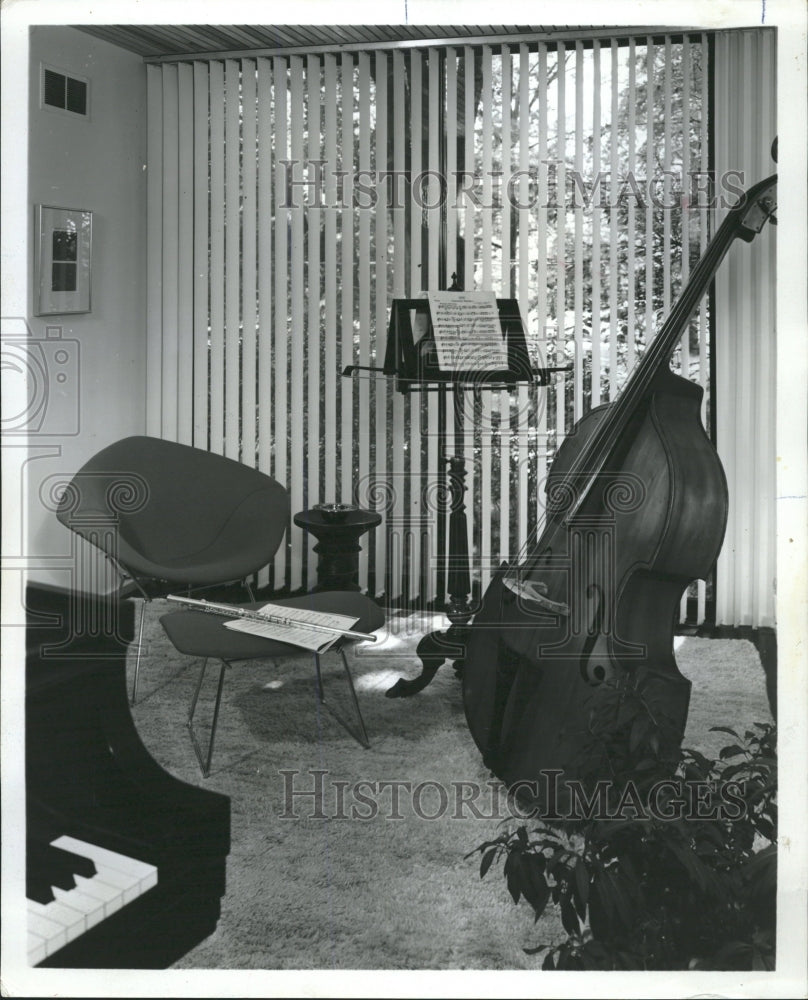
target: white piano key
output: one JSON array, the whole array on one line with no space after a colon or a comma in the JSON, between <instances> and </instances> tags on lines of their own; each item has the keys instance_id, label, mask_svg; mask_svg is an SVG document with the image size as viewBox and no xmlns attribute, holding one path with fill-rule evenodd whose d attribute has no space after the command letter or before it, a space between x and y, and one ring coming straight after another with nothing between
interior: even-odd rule
<instances>
[{"instance_id":1,"label":"white piano key","mask_svg":"<svg viewBox=\"0 0 808 1000\"><path fill-rule=\"evenodd\" d=\"M51 845L95 862L96 874L90 877L74 874L75 888L66 890L51 886L55 901L43 904L28 900L29 962L34 966L58 950L156 885L158 881L158 872L155 866L69 836L60 836Z\"/></svg>"},{"instance_id":2,"label":"white piano key","mask_svg":"<svg viewBox=\"0 0 808 1000\"><path fill-rule=\"evenodd\" d=\"M90 881L101 881L121 891L129 887L133 884L133 879L131 874L106 866L96 864L96 872L95 876L90 877Z\"/></svg>"},{"instance_id":3,"label":"white piano key","mask_svg":"<svg viewBox=\"0 0 808 1000\"><path fill-rule=\"evenodd\" d=\"M158 871L156 867L150 866L152 870L144 875L141 881L141 891L145 892L157 885L158 881Z\"/></svg>"},{"instance_id":4,"label":"white piano key","mask_svg":"<svg viewBox=\"0 0 808 1000\"><path fill-rule=\"evenodd\" d=\"M46 955L64 946L67 942L65 929L56 922L38 914L28 912L28 926L30 930L44 939L46 943Z\"/></svg>"},{"instance_id":5,"label":"white piano key","mask_svg":"<svg viewBox=\"0 0 808 1000\"><path fill-rule=\"evenodd\" d=\"M28 934L28 943L27 952L29 965L33 966L38 964L47 957L46 940L29 929Z\"/></svg>"},{"instance_id":6,"label":"white piano key","mask_svg":"<svg viewBox=\"0 0 808 1000\"><path fill-rule=\"evenodd\" d=\"M157 870L152 866L145 866L144 873L125 872L107 867L96 861L96 875L89 880L94 885L101 886L105 885L118 891L121 897L121 905L129 902L157 884Z\"/></svg>"},{"instance_id":7,"label":"white piano key","mask_svg":"<svg viewBox=\"0 0 808 1000\"><path fill-rule=\"evenodd\" d=\"M81 909L85 917L87 930L105 918L104 903L76 889L70 890L63 890L56 887L52 887L56 900L66 905L72 905L76 908Z\"/></svg>"},{"instance_id":8,"label":"white piano key","mask_svg":"<svg viewBox=\"0 0 808 1000\"><path fill-rule=\"evenodd\" d=\"M54 846L91 859L96 863L118 870L132 873L136 878L141 878L154 870L152 865L125 856L93 844L87 843L66 835L63 835L53 842Z\"/></svg>"},{"instance_id":9,"label":"white piano key","mask_svg":"<svg viewBox=\"0 0 808 1000\"><path fill-rule=\"evenodd\" d=\"M128 902L147 891L157 884L157 869L152 866L146 866L147 870L143 872L138 881L137 886L133 886L125 892L126 900Z\"/></svg>"},{"instance_id":10,"label":"white piano key","mask_svg":"<svg viewBox=\"0 0 808 1000\"><path fill-rule=\"evenodd\" d=\"M61 925L65 929L67 942L73 940L86 930L86 920L84 914L79 910L55 900L45 904L34 901L28 901L28 910Z\"/></svg>"},{"instance_id":11,"label":"white piano key","mask_svg":"<svg viewBox=\"0 0 808 1000\"><path fill-rule=\"evenodd\" d=\"M124 905L124 896L125 886L117 886L98 878L98 874L91 878L75 875L76 888L81 892L98 900L104 906L104 916L109 917Z\"/></svg>"}]
</instances>

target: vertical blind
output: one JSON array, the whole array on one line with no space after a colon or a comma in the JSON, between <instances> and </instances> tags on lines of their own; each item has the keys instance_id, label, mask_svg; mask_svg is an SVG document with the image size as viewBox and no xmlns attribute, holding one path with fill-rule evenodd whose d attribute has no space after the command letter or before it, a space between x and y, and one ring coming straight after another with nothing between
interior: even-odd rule
<instances>
[{"instance_id":1,"label":"vertical blind","mask_svg":"<svg viewBox=\"0 0 808 1000\"><path fill-rule=\"evenodd\" d=\"M730 506L727 533L717 569L717 625L768 627L775 626L775 561L776 397L775 228L768 224L751 245L736 245L717 275L715 297L717 443L728 481ZM719 32L715 44L715 167L717 176L731 173L734 185L745 188L777 171L770 149L776 134L776 37L774 29Z\"/></svg>"},{"instance_id":2,"label":"vertical blind","mask_svg":"<svg viewBox=\"0 0 808 1000\"><path fill-rule=\"evenodd\" d=\"M700 193L708 166L708 39L694 36L468 46L229 59L149 67L148 432L227 455L271 474L289 489L293 513L323 500L356 503L382 512L383 524L362 543L360 585L394 604L441 597L439 522L446 502L439 472L445 461L436 393L397 394L385 378L340 376L345 365L382 365L391 299L418 296L456 271L462 287L518 299L534 363L572 366L545 387L466 392L463 435L473 579L483 589L501 560L515 557L543 514L546 470L578 417L616 396L706 246L711 212ZM305 534L290 523L285 544L259 583L294 590L315 583L315 558ZM709 389L709 327L706 301L683 336L674 367ZM454 414L450 405L443 417L453 455ZM702 582L692 595L703 617L706 591Z\"/></svg>"}]
</instances>

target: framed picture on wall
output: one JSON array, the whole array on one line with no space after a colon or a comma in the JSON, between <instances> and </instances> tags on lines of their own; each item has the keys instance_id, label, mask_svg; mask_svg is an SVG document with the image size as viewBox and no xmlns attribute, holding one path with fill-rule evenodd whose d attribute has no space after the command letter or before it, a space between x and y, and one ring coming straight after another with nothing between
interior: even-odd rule
<instances>
[{"instance_id":1,"label":"framed picture on wall","mask_svg":"<svg viewBox=\"0 0 808 1000\"><path fill-rule=\"evenodd\" d=\"M36 315L47 315L89 312L91 307L90 289L91 283L92 211L37 205L35 209L35 243L34 310Z\"/></svg>"}]
</instances>

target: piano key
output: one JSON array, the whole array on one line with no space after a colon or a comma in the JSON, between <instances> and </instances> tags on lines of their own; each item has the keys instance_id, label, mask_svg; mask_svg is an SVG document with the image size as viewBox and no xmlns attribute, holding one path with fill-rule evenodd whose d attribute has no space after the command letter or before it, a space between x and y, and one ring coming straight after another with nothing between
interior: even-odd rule
<instances>
[{"instance_id":1,"label":"piano key","mask_svg":"<svg viewBox=\"0 0 808 1000\"><path fill-rule=\"evenodd\" d=\"M29 965L34 966L38 964L47 957L47 951L45 939L39 935L36 934L29 929L28 934L28 941L27 952Z\"/></svg>"},{"instance_id":2,"label":"piano key","mask_svg":"<svg viewBox=\"0 0 808 1000\"><path fill-rule=\"evenodd\" d=\"M116 885L103 881L103 877L100 873L96 879L84 879L77 875L77 889L81 892L98 900L104 906L104 916L108 917L124 905L124 893L127 887Z\"/></svg>"},{"instance_id":3,"label":"piano key","mask_svg":"<svg viewBox=\"0 0 808 1000\"><path fill-rule=\"evenodd\" d=\"M65 929L67 942L73 940L86 930L86 920L84 914L79 910L59 902L54 901L48 904L43 904L33 901L29 901L28 910L61 925Z\"/></svg>"},{"instance_id":4,"label":"piano key","mask_svg":"<svg viewBox=\"0 0 808 1000\"><path fill-rule=\"evenodd\" d=\"M31 931L45 940L48 955L52 951L64 946L67 942L66 931L58 922L51 920L36 913L28 913L28 926Z\"/></svg>"},{"instance_id":5,"label":"piano key","mask_svg":"<svg viewBox=\"0 0 808 1000\"><path fill-rule=\"evenodd\" d=\"M58 951L68 942L77 938L104 919L104 904L76 890L60 890L57 886L54 890L56 898L53 903L43 904L28 900L28 962L33 966ZM73 914L72 918L68 916L65 923L60 922L66 911Z\"/></svg>"},{"instance_id":6,"label":"piano key","mask_svg":"<svg viewBox=\"0 0 808 1000\"><path fill-rule=\"evenodd\" d=\"M92 881L102 882L122 892L133 884L133 878L131 874L105 866L98 866L96 875Z\"/></svg>"},{"instance_id":7,"label":"piano key","mask_svg":"<svg viewBox=\"0 0 808 1000\"><path fill-rule=\"evenodd\" d=\"M99 864L97 878L120 889L123 895L123 900L127 903L157 884L157 870L148 865L146 871L129 873L109 868Z\"/></svg>"},{"instance_id":8,"label":"piano key","mask_svg":"<svg viewBox=\"0 0 808 1000\"><path fill-rule=\"evenodd\" d=\"M131 874L139 879L147 875L154 870L153 866L96 845L84 842L70 836L64 835L53 841L53 845L92 860L96 865L101 864L107 867Z\"/></svg>"},{"instance_id":9,"label":"piano key","mask_svg":"<svg viewBox=\"0 0 808 1000\"><path fill-rule=\"evenodd\" d=\"M44 939L31 933L32 963L74 968L165 968L215 930L225 881L225 862L230 846L230 798L180 781L160 767L145 748L134 725L126 691L126 644L135 638L135 602L112 599L99 609L98 596L28 584L25 595L26 615L26 895L45 904L54 901L50 842L63 832L150 861L159 867L159 883L147 892L144 917L137 900L51 956L46 954ZM115 628L97 630L99 615ZM197 852L204 863L197 870L192 861ZM47 655L57 647L59 656Z\"/></svg>"},{"instance_id":10,"label":"piano key","mask_svg":"<svg viewBox=\"0 0 808 1000\"><path fill-rule=\"evenodd\" d=\"M98 846L64 835L53 841L52 846L76 856L86 871L90 867L95 873L90 877L75 873L73 888L63 889L56 885L50 886L54 901L45 903L29 900L29 960L33 965L49 956L156 885L158 881L158 872L154 866Z\"/></svg>"},{"instance_id":11,"label":"piano key","mask_svg":"<svg viewBox=\"0 0 808 1000\"><path fill-rule=\"evenodd\" d=\"M71 851L65 850L50 844L52 855L52 863L61 865L65 873L65 877L69 879L71 873L91 877L94 873L94 865L91 859ZM58 885L62 888L68 889L73 886L69 880L67 886L58 881L53 883Z\"/></svg>"},{"instance_id":12,"label":"piano key","mask_svg":"<svg viewBox=\"0 0 808 1000\"><path fill-rule=\"evenodd\" d=\"M95 873L95 866L91 860L46 844L30 843L28 847L26 878L26 894L28 898L44 903L53 902L52 885L67 890L75 886L74 875L79 874L90 877Z\"/></svg>"},{"instance_id":13,"label":"piano key","mask_svg":"<svg viewBox=\"0 0 808 1000\"><path fill-rule=\"evenodd\" d=\"M104 902L76 889L66 891L54 886L54 894L56 901L72 907L83 913L86 921L87 930L105 918Z\"/></svg>"}]
</instances>

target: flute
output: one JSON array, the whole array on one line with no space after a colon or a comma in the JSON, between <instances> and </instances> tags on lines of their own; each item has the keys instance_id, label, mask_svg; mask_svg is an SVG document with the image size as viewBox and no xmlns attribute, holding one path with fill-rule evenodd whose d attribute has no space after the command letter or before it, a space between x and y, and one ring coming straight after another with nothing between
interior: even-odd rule
<instances>
[{"instance_id":1,"label":"flute","mask_svg":"<svg viewBox=\"0 0 808 1000\"><path fill-rule=\"evenodd\" d=\"M169 594L167 600L185 605L200 612L239 618L266 624L273 624L285 627L316 630L340 637L372 642L377 642L377 635L326 625L306 622L296 619L233 606Z\"/></svg>"}]
</instances>

